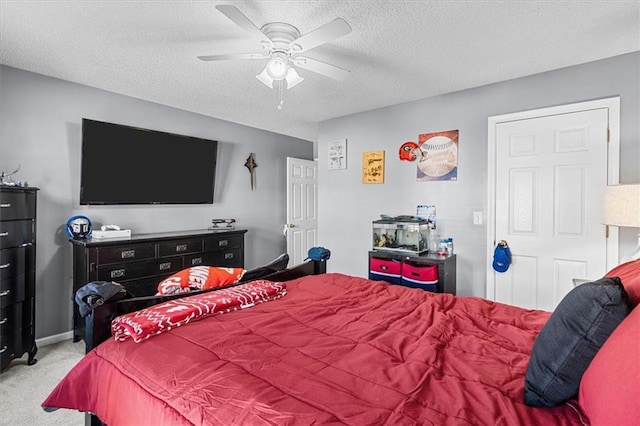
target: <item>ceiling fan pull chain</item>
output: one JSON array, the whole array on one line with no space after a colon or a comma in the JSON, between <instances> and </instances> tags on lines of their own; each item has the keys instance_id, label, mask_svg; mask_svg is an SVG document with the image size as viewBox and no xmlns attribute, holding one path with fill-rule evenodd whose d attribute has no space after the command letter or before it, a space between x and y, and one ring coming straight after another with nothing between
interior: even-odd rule
<instances>
[{"instance_id":1,"label":"ceiling fan pull chain","mask_svg":"<svg viewBox=\"0 0 640 426\"><path fill-rule=\"evenodd\" d=\"M279 90L279 95L280 101L277 107L278 110L282 110L283 100L283 81L281 80L277 81L277 82Z\"/></svg>"}]
</instances>

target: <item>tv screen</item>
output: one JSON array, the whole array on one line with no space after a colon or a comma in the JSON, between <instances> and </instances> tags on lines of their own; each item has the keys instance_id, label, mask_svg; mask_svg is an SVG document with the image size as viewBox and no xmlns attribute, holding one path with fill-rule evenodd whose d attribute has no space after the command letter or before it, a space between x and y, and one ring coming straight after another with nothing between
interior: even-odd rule
<instances>
[{"instance_id":1,"label":"tv screen","mask_svg":"<svg viewBox=\"0 0 640 426\"><path fill-rule=\"evenodd\" d=\"M213 204L215 175L217 156L217 141L97 121L84 118L82 122L82 146L80 204L85 205L138 204Z\"/></svg>"}]
</instances>

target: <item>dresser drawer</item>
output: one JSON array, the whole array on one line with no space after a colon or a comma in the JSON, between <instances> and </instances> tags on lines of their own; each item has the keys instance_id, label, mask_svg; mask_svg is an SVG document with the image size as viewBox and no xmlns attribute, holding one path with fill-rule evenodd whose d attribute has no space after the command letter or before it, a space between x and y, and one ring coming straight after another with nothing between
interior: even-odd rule
<instances>
[{"instance_id":1,"label":"dresser drawer","mask_svg":"<svg viewBox=\"0 0 640 426\"><path fill-rule=\"evenodd\" d=\"M31 262L27 261L33 256L27 256L28 252L27 249L32 246L22 246L24 247L9 248L0 250L0 280L4 280L23 274L27 271L33 269L27 264Z\"/></svg>"},{"instance_id":2,"label":"dresser drawer","mask_svg":"<svg viewBox=\"0 0 640 426\"><path fill-rule=\"evenodd\" d=\"M222 250L234 249L243 247L243 243L244 239L243 235L234 235L232 236L219 236L205 239L204 244L204 252Z\"/></svg>"},{"instance_id":3,"label":"dresser drawer","mask_svg":"<svg viewBox=\"0 0 640 426\"><path fill-rule=\"evenodd\" d=\"M99 248L97 250L97 259L99 264L106 264L131 261L154 258L156 254L155 251L155 244L131 244L131 245L115 247Z\"/></svg>"},{"instance_id":4,"label":"dresser drawer","mask_svg":"<svg viewBox=\"0 0 640 426\"><path fill-rule=\"evenodd\" d=\"M23 329L19 328L11 331L2 331L0 334L0 366L3 370L7 366L12 359L19 357L24 353L23 348L23 340L24 334Z\"/></svg>"},{"instance_id":5,"label":"dresser drawer","mask_svg":"<svg viewBox=\"0 0 640 426\"><path fill-rule=\"evenodd\" d=\"M163 274L171 274L183 269L183 262L181 257L171 257L146 261L130 262L109 265L97 268L97 279L101 281L113 281L120 282L128 280L150 276L155 276Z\"/></svg>"},{"instance_id":6,"label":"dresser drawer","mask_svg":"<svg viewBox=\"0 0 640 426\"><path fill-rule=\"evenodd\" d=\"M228 250L212 252L207 252L203 254L204 259L203 263L208 266L227 267L243 267L244 264L243 259L243 253L242 249L231 249L233 250Z\"/></svg>"},{"instance_id":7,"label":"dresser drawer","mask_svg":"<svg viewBox=\"0 0 640 426\"><path fill-rule=\"evenodd\" d=\"M4 221L0 222L0 249L19 246L26 243L30 243L34 241L34 222L31 220L14 220L10 221Z\"/></svg>"},{"instance_id":8,"label":"dresser drawer","mask_svg":"<svg viewBox=\"0 0 640 426\"><path fill-rule=\"evenodd\" d=\"M160 257L202 252L203 248L203 241L200 239L191 239L185 240L158 243L158 254Z\"/></svg>"},{"instance_id":9,"label":"dresser drawer","mask_svg":"<svg viewBox=\"0 0 640 426\"><path fill-rule=\"evenodd\" d=\"M3 308L11 304L25 300L27 275L23 274L7 279L0 280L0 307Z\"/></svg>"},{"instance_id":10,"label":"dresser drawer","mask_svg":"<svg viewBox=\"0 0 640 426\"><path fill-rule=\"evenodd\" d=\"M35 218L36 208L36 196L35 192L31 192L7 190L3 190L0 194L0 216L3 220L26 219L31 219Z\"/></svg>"},{"instance_id":11,"label":"dresser drawer","mask_svg":"<svg viewBox=\"0 0 640 426\"><path fill-rule=\"evenodd\" d=\"M23 303L14 303L7 306L0 307L0 333L4 334L19 328L23 327Z\"/></svg>"},{"instance_id":12,"label":"dresser drawer","mask_svg":"<svg viewBox=\"0 0 640 426\"><path fill-rule=\"evenodd\" d=\"M202 253L196 253L198 254L189 255L184 257L184 265L183 263L184 268L189 268L189 267L205 265L206 266L205 260L205 255Z\"/></svg>"}]
</instances>

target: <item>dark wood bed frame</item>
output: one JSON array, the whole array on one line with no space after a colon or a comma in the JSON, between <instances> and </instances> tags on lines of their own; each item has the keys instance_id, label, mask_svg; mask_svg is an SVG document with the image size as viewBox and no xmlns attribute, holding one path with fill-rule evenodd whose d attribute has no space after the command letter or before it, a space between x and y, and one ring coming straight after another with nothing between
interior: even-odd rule
<instances>
[{"instance_id":1,"label":"dark wood bed frame","mask_svg":"<svg viewBox=\"0 0 640 426\"><path fill-rule=\"evenodd\" d=\"M204 292L200 291L166 296L154 296L130 298L109 301L95 308L92 314L86 317L86 328L85 343L87 352L111 337L111 321L116 317L170 300L181 298ZM288 281L305 276L322 274L326 272L326 261L308 261L299 265L258 278L274 281ZM85 421L85 426L107 426L94 415L86 412ZM247 281L240 281L237 286ZM205 290L214 291L219 289Z\"/></svg>"}]
</instances>

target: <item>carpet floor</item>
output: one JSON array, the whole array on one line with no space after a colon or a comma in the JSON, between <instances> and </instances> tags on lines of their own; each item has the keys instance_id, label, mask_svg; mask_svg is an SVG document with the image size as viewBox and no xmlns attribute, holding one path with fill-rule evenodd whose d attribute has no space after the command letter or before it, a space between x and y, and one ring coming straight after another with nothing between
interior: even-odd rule
<instances>
[{"instance_id":1,"label":"carpet floor","mask_svg":"<svg viewBox=\"0 0 640 426\"><path fill-rule=\"evenodd\" d=\"M36 355L37 363L31 366L27 366L27 355L13 361L0 375L0 426L47 426L51 425L80 426L84 425L84 413L63 409L48 413L43 410L40 405L63 377L84 355L84 342L74 343L69 340L51 345L39 347Z\"/></svg>"}]
</instances>

